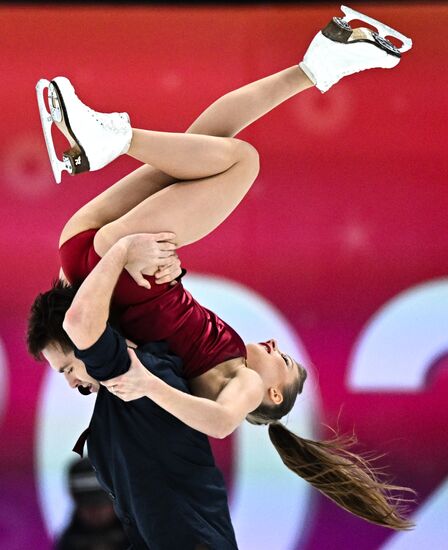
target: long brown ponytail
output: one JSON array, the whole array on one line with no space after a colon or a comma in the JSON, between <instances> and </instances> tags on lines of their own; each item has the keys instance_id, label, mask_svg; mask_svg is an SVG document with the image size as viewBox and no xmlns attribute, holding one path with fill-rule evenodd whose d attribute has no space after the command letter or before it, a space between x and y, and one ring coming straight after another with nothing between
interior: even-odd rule
<instances>
[{"instance_id":1,"label":"long brown ponytail","mask_svg":"<svg viewBox=\"0 0 448 550\"><path fill-rule=\"evenodd\" d=\"M269 426L269 437L285 465L291 470L310 483L318 490L344 509L372 523L398 530L410 530L415 525L402 514L406 511L405 503L414 501L396 495L396 491L416 494L412 489L389 484L379 477L379 471L371 465L375 459L371 457L367 458L354 453L349 450L356 442L356 436L346 437L338 436L331 440L317 442L300 437L289 430L280 422L271 422Z\"/></svg>"}]
</instances>

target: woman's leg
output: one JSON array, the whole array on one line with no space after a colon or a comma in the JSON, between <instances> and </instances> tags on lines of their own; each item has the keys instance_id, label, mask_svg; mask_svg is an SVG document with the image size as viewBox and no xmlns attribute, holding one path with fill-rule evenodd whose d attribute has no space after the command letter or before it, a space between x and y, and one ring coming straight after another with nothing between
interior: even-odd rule
<instances>
[{"instance_id":1,"label":"woman's leg","mask_svg":"<svg viewBox=\"0 0 448 550\"><path fill-rule=\"evenodd\" d=\"M286 100L313 85L300 68L294 66L245 86L222 96L203 112L187 131L187 133L201 134L214 136L231 137ZM133 172L105 191L79 210L69 221L62 232L60 244L84 229L101 227L121 217L145 199L177 181L172 175L168 175L158 167L151 166L146 157L146 164Z\"/></svg>"},{"instance_id":2,"label":"woman's leg","mask_svg":"<svg viewBox=\"0 0 448 550\"><path fill-rule=\"evenodd\" d=\"M172 133L133 129L132 141L128 154L143 162L154 165L172 178L179 180L197 181L227 172L231 168L245 159L249 149L253 158L253 147L237 139L202 135ZM93 221L80 212L77 216L73 217L64 229L60 241L60 245L72 236L89 227L80 228L78 221L86 224ZM122 193L116 193L116 198L119 199ZM136 231L128 231L124 234L134 233ZM93 223L89 228L96 228Z\"/></svg>"},{"instance_id":3,"label":"woman's leg","mask_svg":"<svg viewBox=\"0 0 448 550\"><path fill-rule=\"evenodd\" d=\"M224 221L240 202L258 175L259 167L258 152L246 142L240 142L240 159L225 171L209 177L194 180L177 182L150 196L120 218L100 228L95 237L95 250L102 257L112 245L124 236L136 233L156 233L162 231L172 231L177 235L176 243L179 247L198 241L212 231Z\"/></svg>"},{"instance_id":4,"label":"woman's leg","mask_svg":"<svg viewBox=\"0 0 448 550\"><path fill-rule=\"evenodd\" d=\"M221 97L206 109L189 128L186 132L205 134L215 136L233 137L245 128L291 97L309 88L315 86L298 66L293 66L279 72L244 86Z\"/></svg>"},{"instance_id":5,"label":"woman's leg","mask_svg":"<svg viewBox=\"0 0 448 550\"><path fill-rule=\"evenodd\" d=\"M59 246L75 235L85 230L99 228L119 218L132 209L144 199L176 181L176 179L149 165L143 165L130 173L80 208L66 223L60 235Z\"/></svg>"},{"instance_id":6,"label":"woman's leg","mask_svg":"<svg viewBox=\"0 0 448 550\"><path fill-rule=\"evenodd\" d=\"M196 180L227 171L230 167L241 159L241 155L245 148L244 142L234 138L230 138L180 133L159 132L147 130L133 129L133 135L131 144L127 154L145 163L155 167L176 179L183 180Z\"/></svg>"}]
</instances>

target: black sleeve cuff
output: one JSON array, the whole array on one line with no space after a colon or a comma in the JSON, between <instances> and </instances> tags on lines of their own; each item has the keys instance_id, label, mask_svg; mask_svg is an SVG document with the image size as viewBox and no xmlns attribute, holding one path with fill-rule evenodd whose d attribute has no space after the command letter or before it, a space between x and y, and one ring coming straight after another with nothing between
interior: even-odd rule
<instances>
[{"instance_id":1,"label":"black sleeve cuff","mask_svg":"<svg viewBox=\"0 0 448 550\"><path fill-rule=\"evenodd\" d=\"M109 379L124 373L129 369L130 363L125 339L108 324L103 333L95 343L87 349L79 350L75 348L74 352L76 357L84 362L89 375L100 381Z\"/></svg>"}]
</instances>

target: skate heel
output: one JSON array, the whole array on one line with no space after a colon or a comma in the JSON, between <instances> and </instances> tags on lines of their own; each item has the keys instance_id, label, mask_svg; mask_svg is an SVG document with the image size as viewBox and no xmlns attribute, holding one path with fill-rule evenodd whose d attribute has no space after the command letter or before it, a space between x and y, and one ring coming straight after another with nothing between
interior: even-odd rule
<instances>
[{"instance_id":1,"label":"skate heel","mask_svg":"<svg viewBox=\"0 0 448 550\"><path fill-rule=\"evenodd\" d=\"M397 52L391 51L387 53L395 53L395 55L404 53L412 48L412 40L396 30L388 26L381 22L345 6L341 5L341 11L345 14L341 21L348 24L355 19L360 20L371 25L377 29L377 33L372 33L374 39L382 49L391 50L390 45ZM386 38L388 36L393 37L402 42L402 46L398 48L396 47Z\"/></svg>"},{"instance_id":2,"label":"skate heel","mask_svg":"<svg viewBox=\"0 0 448 550\"><path fill-rule=\"evenodd\" d=\"M90 164L83 148L74 133L71 127L63 97L67 97L70 93L74 95L74 89L69 80L64 77L58 77L50 82L48 89L48 98L51 114L53 121L69 142L71 147L68 151L65 151L62 158L65 166L70 167L68 171L72 176L90 170Z\"/></svg>"},{"instance_id":3,"label":"skate heel","mask_svg":"<svg viewBox=\"0 0 448 550\"><path fill-rule=\"evenodd\" d=\"M352 34L352 29L350 25L342 19L337 17L333 17L333 18L328 24L322 31L323 35L333 41L338 42L347 43Z\"/></svg>"},{"instance_id":4,"label":"skate heel","mask_svg":"<svg viewBox=\"0 0 448 550\"><path fill-rule=\"evenodd\" d=\"M36 89L37 97L43 132L48 153L53 173L56 183L60 184L62 172L66 171L71 175L89 171L89 162L84 151L71 130L58 84L54 81L50 81L42 79L37 82ZM51 126L54 123L67 139L71 147L68 151L64 152L61 161L57 156L51 134ZM43 95L44 89L48 89L48 104L51 112L48 112L44 101ZM66 88L73 88L68 80L59 78L60 84Z\"/></svg>"},{"instance_id":5,"label":"skate heel","mask_svg":"<svg viewBox=\"0 0 448 550\"><path fill-rule=\"evenodd\" d=\"M73 176L90 170L90 166L87 158L80 149L76 145L69 150L64 152L62 158L65 166L69 174Z\"/></svg>"},{"instance_id":6,"label":"skate heel","mask_svg":"<svg viewBox=\"0 0 448 550\"><path fill-rule=\"evenodd\" d=\"M381 37L378 33L374 32L369 29L364 27L353 29L351 27L347 22L340 18L334 17L326 27L322 30L322 34L327 38L333 41L346 44L350 42L369 42L387 53L400 58L401 54L400 50L386 38Z\"/></svg>"}]
</instances>

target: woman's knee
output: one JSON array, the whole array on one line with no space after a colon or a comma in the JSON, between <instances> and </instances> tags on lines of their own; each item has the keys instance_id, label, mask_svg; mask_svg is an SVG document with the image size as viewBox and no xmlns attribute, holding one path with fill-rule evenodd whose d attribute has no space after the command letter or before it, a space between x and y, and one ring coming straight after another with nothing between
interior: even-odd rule
<instances>
[{"instance_id":1,"label":"woman's knee","mask_svg":"<svg viewBox=\"0 0 448 550\"><path fill-rule=\"evenodd\" d=\"M94 240L94 250L99 256L103 257L110 248L123 237L131 232L127 232L126 227L122 224L121 220L116 220L100 227L100 228L95 235Z\"/></svg>"},{"instance_id":2,"label":"woman's knee","mask_svg":"<svg viewBox=\"0 0 448 550\"><path fill-rule=\"evenodd\" d=\"M239 161L244 163L252 173L258 174L260 166L259 154L257 150L254 146L247 142L234 138L234 141L237 142Z\"/></svg>"}]
</instances>

